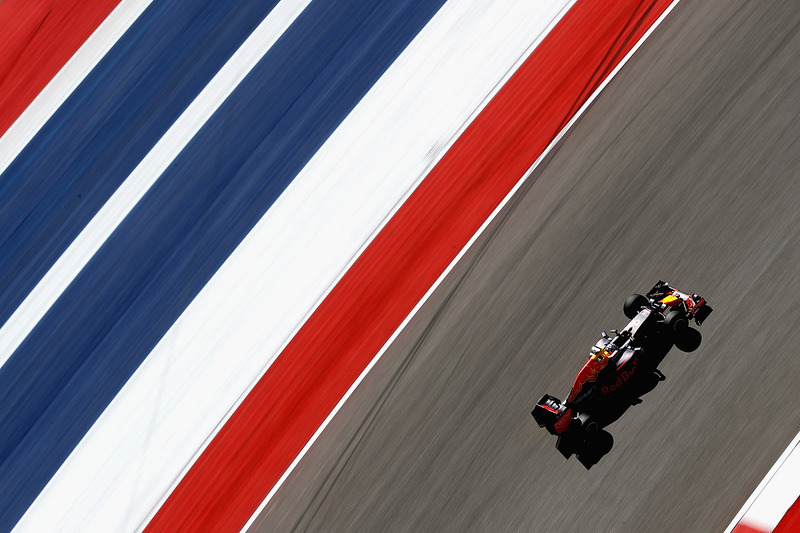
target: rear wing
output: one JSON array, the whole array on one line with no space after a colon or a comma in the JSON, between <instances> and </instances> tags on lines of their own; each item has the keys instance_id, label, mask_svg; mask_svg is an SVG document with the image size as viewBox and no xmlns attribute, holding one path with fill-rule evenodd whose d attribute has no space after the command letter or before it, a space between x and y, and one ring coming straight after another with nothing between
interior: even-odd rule
<instances>
[{"instance_id":1,"label":"rear wing","mask_svg":"<svg viewBox=\"0 0 800 533\"><path fill-rule=\"evenodd\" d=\"M672 295L678 298L682 301L686 311L690 320L693 318L699 326L706 320L713 310L702 296L695 294L690 294L676 289L663 280L659 280L647 294L647 298L653 300L657 301L666 296Z\"/></svg>"},{"instance_id":2,"label":"rear wing","mask_svg":"<svg viewBox=\"0 0 800 533\"><path fill-rule=\"evenodd\" d=\"M538 401L531 414L539 426L545 428L553 435L560 435L566 432L569 428L572 417L572 411L555 397L547 394L546 394Z\"/></svg>"}]
</instances>

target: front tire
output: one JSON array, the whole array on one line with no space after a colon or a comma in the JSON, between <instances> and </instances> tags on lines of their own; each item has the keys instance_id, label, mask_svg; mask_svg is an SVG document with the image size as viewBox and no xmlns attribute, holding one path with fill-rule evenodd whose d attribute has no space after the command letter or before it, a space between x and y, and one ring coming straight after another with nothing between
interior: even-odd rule
<instances>
[{"instance_id":1,"label":"front tire","mask_svg":"<svg viewBox=\"0 0 800 533\"><path fill-rule=\"evenodd\" d=\"M629 319L634 319L641 309L649 303L646 297L640 294L631 294L626 300L623 307L624 314Z\"/></svg>"}]
</instances>

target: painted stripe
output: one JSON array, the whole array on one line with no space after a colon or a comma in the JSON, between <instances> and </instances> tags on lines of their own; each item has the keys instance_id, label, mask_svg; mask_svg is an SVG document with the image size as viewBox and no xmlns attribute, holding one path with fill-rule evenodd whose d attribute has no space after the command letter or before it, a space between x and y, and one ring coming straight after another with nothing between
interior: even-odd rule
<instances>
[{"instance_id":1,"label":"painted stripe","mask_svg":"<svg viewBox=\"0 0 800 533\"><path fill-rule=\"evenodd\" d=\"M0 322L7 323L15 312L14 322L0 329L0 363L4 363L72 278L60 272L50 273L61 282L53 289L36 286L114 192L277 2L272 0L253 3L247 0L210 1L169 0L152 4L100 64L71 96L0 178L0 195L5 201L0 207Z\"/></svg>"},{"instance_id":2,"label":"painted stripe","mask_svg":"<svg viewBox=\"0 0 800 533\"><path fill-rule=\"evenodd\" d=\"M91 2L82 2L78 0L6 0L0 3L0 27L2 31L0 38L0 137L4 134L25 109L118 4L120 0L98 0Z\"/></svg>"},{"instance_id":3,"label":"painted stripe","mask_svg":"<svg viewBox=\"0 0 800 533\"><path fill-rule=\"evenodd\" d=\"M312 2L158 180L0 371L0 394L4 395L0 424L0 476L10 482L0 486L0 505L4 505L1 523L17 519L177 317L299 171L389 65L442 4L420 0L401 2L387 0L366 4L355 0L336 4Z\"/></svg>"},{"instance_id":4,"label":"painted stripe","mask_svg":"<svg viewBox=\"0 0 800 533\"><path fill-rule=\"evenodd\" d=\"M165 495L210 434L269 363L374 232L454 141L464 122L479 110L522 58L562 13L564 4L543 1L534 10L528 0L503 0L488 5L480 0L447 3L387 71L305 167L167 333L70 456L20 522L24 530L119 530L145 516Z\"/></svg>"},{"instance_id":5,"label":"painted stripe","mask_svg":"<svg viewBox=\"0 0 800 533\"><path fill-rule=\"evenodd\" d=\"M797 500L800 495L800 484L796 483L800 475L800 433L798 433L745 503L727 529L725 533L738 533L749 528L767 533L779 530L778 525L785 517L786 525L797 519Z\"/></svg>"},{"instance_id":6,"label":"painted stripe","mask_svg":"<svg viewBox=\"0 0 800 533\"><path fill-rule=\"evenodd\" d=\"M8 114L8 120L13 122L4 133L0 134L0 174L2 174L52 115L149 5L152 0L122 0L111 13L58 71L47 84L21 113L13 111L14 106L0 103L0 115ZM81 2L79 7L69 13L83 23L82 10L95 6L93 2ZM37 66L40 58L28 57L23 63L28 67ZM5 94L6 99L15 98L13 91ZM72 16L69 21L64 21L69 27L73 27ZM11 4L6 1L0 4L0 9ZM65 1L57 6L68 5ZM43 68L38 75L48 70ZM31 2L23 2L27 5Z\"/></svg>"},{"instance_id":7,"label":"painted stripe","mask_svg":"<svg viewBox=\"0 0 800 533\"><path fill-rule=\"evenodd\" d=\"M534 162L645 33L671 5L669 1L586 1L578 1L470 126L392 218L306 322L195 463L149 524L149 531L171 531L185 529L233 530L243 526L328 416L413 309Z\"/></svg>"},{"instance_id":8,"label":"painted stripe","mask_svg":"<svg viewBox=\"0 0 800 533\"><path fill-rule=\"evenodd\" d=\"M4 364L69 285L180 152L194 136L311 0L283 0L256 29L173 124L74 239L14 311L0 330L0 365ZM38 236L48 228L63 227L63 221L51 215L52 207L48 205L42 208L41 218L56 219L44 226L37 224L37 233L33 236L19 237L18 242L34 247L44 239ZM20 270L13 265L7 269L9 275L20 278Z\"/></svg>"}]
</instances>

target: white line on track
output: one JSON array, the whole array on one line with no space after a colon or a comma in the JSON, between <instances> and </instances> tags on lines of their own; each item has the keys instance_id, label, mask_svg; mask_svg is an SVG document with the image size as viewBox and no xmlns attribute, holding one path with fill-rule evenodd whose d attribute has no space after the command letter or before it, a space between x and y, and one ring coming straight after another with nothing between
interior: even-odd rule
<instances>
[{"instance_id":1,"label":"white line on track","mask_svg":"<svg viewBox=\"0 0 800 533\"><path fill-rule=\"evenodd\" d=\"M742 521L752 527L758 527L766 531L772 531L798 497L800 487L797 482L800 472L800 433L798 433L745 503L724 533L731 533L738 523Z\"/></svg>"},{"instance_id":2,"label":"white line on track","mask_svg":"<svg viewBox=\"0 0 800 533\"><path fill-rule=\"evenodd\" d=\"M109 15L94 31L9 128L0 138L0 174L1 176L17 156L68 97L152 2L152 0L122 0Z\"/></svg>"},{"instance_id":3,"label":"white line on track","mask_svg":"<svg viewBox=\"0 0 800 533\"><path fill-rule=\"evenodd\" d=\"M462 258L532 174L539 165L592 103L606 86L681 0L675 0L671 4L595 91L522 177L443 272L388 340L348 390L281 477L242 529L243 532L248 530L308 451L359 385L412 319Z\"/></svg>"},{"instance_id":4,"label":"white line on track","mask_svg":"<svg viewBox=\"0 0 800 533\"><path fill-rule=\"evenodd\" d=\"M4 364L97 251L187 144L308 4L311 0L282 0L253 32L143 159L42 278L0 329L0 367Z\"/></svg>"}]
</instances>

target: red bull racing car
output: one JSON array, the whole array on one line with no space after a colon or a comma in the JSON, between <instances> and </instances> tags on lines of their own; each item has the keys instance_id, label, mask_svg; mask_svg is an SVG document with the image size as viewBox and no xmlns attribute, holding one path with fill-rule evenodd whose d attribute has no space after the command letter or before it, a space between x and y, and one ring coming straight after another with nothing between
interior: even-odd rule
<instances>
[{"instance_id":1,"label":"red bull racing car","mask_svg":"<svg viewBox=\"0 0 800 533\"><path fill-rule=\"evenodd\" d=\"M591 348L590 358L578 374L568 396L562 401L546 393L531 412L537 423L557 437L556 448L568 459L574 454L588 470L613 447L613 437L604 428L616 420L631 406L641 402L641 396L654 389L657 384L665 379L658 366L672 347L688 352L693 351L699 347L701 340L700 332L689 325L692 320L699 326L713 310L702 297L677 290L660 280L646 295L633 294L625 302L623 309L630 322L620 331L603 332L601 339Z\"/></svg>"}]
</instances>

